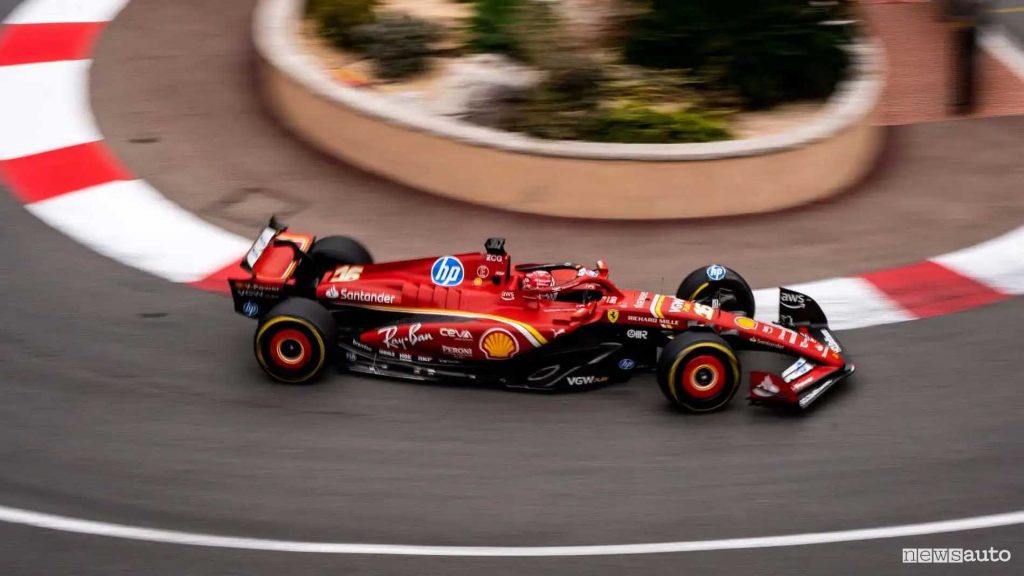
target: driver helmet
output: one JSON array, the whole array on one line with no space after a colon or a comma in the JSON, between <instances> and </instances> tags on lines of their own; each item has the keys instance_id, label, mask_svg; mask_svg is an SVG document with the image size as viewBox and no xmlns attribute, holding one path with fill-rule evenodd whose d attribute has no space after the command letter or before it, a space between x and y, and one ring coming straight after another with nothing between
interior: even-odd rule
<instances>
[{"instance_id":1,"label":"driver helmet","mask_svg":"<svg viewBox=\"0 0 1024 576\"><path fill-rule=\"evenodd\" d=\"M550 290L555 285L555 281L553 275L547 271L540 270L527 273L523 278L522 283L522 287L524 291L541 292Z\"/></svg>"}]
</instances>

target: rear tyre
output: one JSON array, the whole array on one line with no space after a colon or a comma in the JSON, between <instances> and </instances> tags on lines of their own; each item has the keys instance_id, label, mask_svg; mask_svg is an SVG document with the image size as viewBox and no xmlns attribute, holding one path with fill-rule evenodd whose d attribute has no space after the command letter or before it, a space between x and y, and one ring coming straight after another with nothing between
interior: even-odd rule
<instances>
[{"instance_id":1,"label":"rear tyre","mask_svg":"<svg viewBox=\"0 0 1024 576\"><path fill-rule=\"evenodd\" d=\"M254 340L255 355L260 365L268 375L279 382L291 384L304 384L314 382L330 363L336 343L337 329L330 312L315 301L298 298L290 298L279 303L261 318Z\"/></svg>"},{"instance_id":2,"label":"rear tyre","mask_svg":"<svg viewBox=\"0 0 1024 576\"><path fill-rule=\"evenodd\" d=\"M677 298L690 300L710 306L714 299L718 299L720 308L732 313L740 313L749 317L753 317L755 313L755 302L753 292L744 278L731 269L717 264L713 264L706 267L695 270L684 279L679 286L676 293Z\"/></svg>"},{"instance_id":3,"label":"rear tyre","mask_svg":"<svg viewBox=\"0 0 1024 576\"><path fill-rule=\"evenodd\" d=\"M319 239L315 242L308 253L316 265L317 279L321 278L324 273L341 265L372 264L373 258L365 246L356 240L348 237L340 236L330 236Z\"/></svg>"},{"instance_id":4,"label":"rear tyre","mask_svg":"<svg viewBox=\"0 0 1024 576\"><path fill-rule=\"evenodd\" d=\"M705 412L721 409L731 400L739 388L741 375L740 365L734 352L723 339L712 333L698 332L679 334L664 348L658 362L657 377L660 388L667 399L675 406L691 412Z\"/></svg>"}]
</instances>

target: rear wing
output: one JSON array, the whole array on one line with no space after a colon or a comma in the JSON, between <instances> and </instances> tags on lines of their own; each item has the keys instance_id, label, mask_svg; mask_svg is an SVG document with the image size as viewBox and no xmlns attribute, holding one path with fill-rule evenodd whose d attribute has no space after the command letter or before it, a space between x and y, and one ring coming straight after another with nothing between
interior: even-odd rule
<instances>
[{"instance_id":1,"label":"rear wing","mask_svg":"<svg viewBox=\"0 0 1024 576\"><path fill-rule=\"evenodd\" d=\"M310 274L316 270L312 265L299 266L311 258L307 253L314 241L314 236L288 232L286 226L271 218L270 222L260 233L239 265L252 274L249 278L228 280L236 311L248 317L259 317L280 300L289 294L303 290Z\"/></svg>"},{"instance_id":2,"label":"rear wing","mask_svg":"<svg viewBox=\"0 0 1024 576\"><path fill-rule=\"evenodd\" d=\"M281 224L272 216L267 226L263 229L246 254L241 263L241 267L248 271L253 271L254 267L260 259L267 248L281 232L287 231L287 227Z\"/></svg>"}]
</instances>

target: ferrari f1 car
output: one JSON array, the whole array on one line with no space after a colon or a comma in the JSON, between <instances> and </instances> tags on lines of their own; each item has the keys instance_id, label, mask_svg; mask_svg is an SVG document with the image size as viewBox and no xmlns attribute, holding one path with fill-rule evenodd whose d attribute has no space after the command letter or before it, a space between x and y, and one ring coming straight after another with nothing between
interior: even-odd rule
<instances>
[{"instance_id":1,"label":"ferrari f1 car","mask_svg":"<svg viewBox=\"0 0 1024 576\"><path fill-rule=\"evenodd\" d=\"M229 281L236 312L258 320L254 343L256 360L272 379L293 384L313 382L330 366L359 373L422 381L455 381L543 391L586 389L629 380L639 370L654 370L661 390L670 403L689 412L722 409L740 388L742 373L738 352L753 350L774 352L789 357L786 368L770 372L751 371L749 397L752 402L806 407L854 370L818 304L807 295L780 288L778 322L754 321L755 299L746 281L734 271L716 263L699 269L684 278L674 296L620 288L610 280L608 268L600 260L593 268L571 263L513 265L501 238L487 239L484 251L375 264L368 250L352 238L334 236L316 239L311 235L291 232L271 219L241 263L252 277Z\"/></svg>"}]
</instances>

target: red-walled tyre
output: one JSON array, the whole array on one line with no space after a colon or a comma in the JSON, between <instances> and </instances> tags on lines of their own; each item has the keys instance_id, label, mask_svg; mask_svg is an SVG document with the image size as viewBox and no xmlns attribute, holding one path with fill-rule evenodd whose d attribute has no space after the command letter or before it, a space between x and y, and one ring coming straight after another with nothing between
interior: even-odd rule
<instances>
[{"instance_id":1,"label":"red-walled tyre","mask_svg":"<svg viewBox=\"0 0 1024 576\"><path fill-rule=\"evenodd\" d=\"M665 346L658 362L657 379L663 394L675 406L693 412L704 412L722 409L733 397L740 386L741 370L736 354L723 339L712 333L696 332L680 334Z\"/></svg>"},{"instance_id":2,"label":"red-walled tyre","mask_svg":"<svg viewBox=\"0 0 1024 576\"><path fill-rule=\"evenodd\" d=\"M260 365L267 374L277 381L290 384L302 384L311 383L319 377L330 363L336 343L336 325L330 313L315 301L292 297L283 301L270 310L261 320L256 332L254 344L256 357Z\"/></svg>"}]
</instances>

